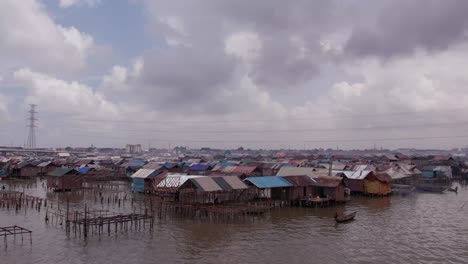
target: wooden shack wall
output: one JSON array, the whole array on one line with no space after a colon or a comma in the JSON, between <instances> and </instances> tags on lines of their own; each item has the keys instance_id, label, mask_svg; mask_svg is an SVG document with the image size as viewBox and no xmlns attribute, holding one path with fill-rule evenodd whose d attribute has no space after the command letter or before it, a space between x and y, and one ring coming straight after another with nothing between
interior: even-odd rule
<instances>
[{"instance_id":1,"label":"wooden shack wall","mask_svg":"<svg viewBox=\"0 0 468 264\"><path fill-rule=\"evenodd\" d=\"M391 193L391 184L386 182L382 182L377 180L364 180L365 189L365 193L369 194L378 195L387 195Z\"/></svg>"},{"instance_id":2,"label":"wooden shack wall","mask_svg":"<svg viewBox=\"0 0 468 264\"><path fill-rule=\"evenodd\" d=\"M347 179L348 188L352 191L350 192L359 193L364 193L365 191L364 180L352 179Z\"/></svg>"},{"instance_id":3,"label":"wooden shack wall","mask_svg":"<svg viewBox=\"0 0 468 264\"><path fill-rule=\"evenodd\" d=\"M316 193L313 186L298 186L294 187L288 188L287 193L288 193L287 200L293 201L295 200L299 200L309 196L310 194L311 196L314 195Z\"/></svg>"},{"instance_id":4,"label":"wooden shack wall","mask_svg":"<svg viewBox=\"0 0 468 264\"><path fill-rule=\"evenodd\" d=\"M58 167L54 166L48 165L50 166L42 167L39 169L39 176L45 176L49 173L53 171Z\"/></svg>"},{"instance_id":5,"label":"wooden shack wall","mask_svg":"<svg viewBox=\"0 0 468 264\"><path fill-rule=\"evenodd\" d=\"M35 177L39 175L40 169L39 167L27 166L28 167L21 168L19 172L19 176L22 177Z\"/></svg>"},{"instance_id":6,"label":"wooden shack wall","mask_svg":"<svg viewBox=\"0 0 468 264\"><path fill-rule=\"evenodd\" d=\"M61 177L63 182L63 189L69 190L73 190L82 188L83 181L83 177L82 175L74 174L70 174Z\"/></svg>"},{"instance_id":7,"label":"wooden shack wall","mask_svg":"<svg viewBox=\"0 0 468 264\"><path fill-rule=\"evenodd\" d=\"M291 195L291 191L295 188L291 187L280 187L278 188L271 188L271 196L270 198L274 200L288 200L288 199Z\"/></svg>"}]
</instances>

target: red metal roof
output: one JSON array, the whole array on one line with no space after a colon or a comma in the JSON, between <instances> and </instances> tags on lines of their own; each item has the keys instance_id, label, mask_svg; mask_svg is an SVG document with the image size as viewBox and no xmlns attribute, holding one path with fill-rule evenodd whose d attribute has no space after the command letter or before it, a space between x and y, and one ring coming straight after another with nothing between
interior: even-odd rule
<instances>
[{"instance_id":1,"label":"red metal roof","mask_svg":"<svg viewBox=\"0 0 468 264\"><path fill-rule=\"evenodd\" d=\"M237 166L232 172L232 173L237 174L244 174L248 175L252 173L257 167L258 166Z\"/></svg>"}]
</instances>

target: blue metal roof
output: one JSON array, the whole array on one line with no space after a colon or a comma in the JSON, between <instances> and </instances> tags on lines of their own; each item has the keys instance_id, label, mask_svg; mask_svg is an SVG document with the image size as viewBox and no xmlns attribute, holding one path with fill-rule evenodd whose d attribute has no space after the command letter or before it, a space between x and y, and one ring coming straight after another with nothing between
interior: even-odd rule
<instances>
[{"instance_id":1,"label":"blue metal roof","mask_svg":"<svg viewBox=\"0 0 468 264\"><path fill-rule=\"evenodd\" d=\"M91 168L89 167L81 167L77 169L79 173L84 174L88 172Z\"/></svg>"},{"instance_id":2,"label":"blue metal roof","mask_svg":"<svg viewBox=\"0 0 468 264\"><path fill-rule=\"evenodd\" d=\"M282 177L278 176L264 176L260 177L249 177L244 180L249 182L256 186L258 188L262 189L269 188L288 187L292 187L293 185L288 181Z\"/></svg>"},{"instance_id":3,"label":"blue metal roof","mask_svg":"<svg viewBox=\"0 0 468 264\"><path fill-rule=\"evenodd\" d=\"M144 160L133 160L129 162L127 166L128 167L143 167L147 162Z\"/></svg>"},{"instance_id":4,"label":"blue metal roof","mask_svg":"<svg viewBox=\"0 0 468 264\"><path fill-rule=\"evenodd\" d=\"M221 165L222 167L233 166L237 166L237 164L233 162L222 162Z\"/></svg>"},{"instance_id":5,"label":"blue metal roof","mask_svg":"<svg viewBox=\"0 0 468 264\"><path fill-rule=\"evenodd\" d=\"M165 164L161 165L167 169L171 169L173 168L178 164L168 163L163 163Z\"/></svg>"},{"instance_id":6,"label":"blue metal roof","mask_svg":"<svg viewBox=\"0 0 468 264\"><path fill-rule=\"evenodd\" d=\"M203 164L192 164L189 168L190 171L204 171L209 169L210 167L209 165Z\"/></svg>"}]
</instances>

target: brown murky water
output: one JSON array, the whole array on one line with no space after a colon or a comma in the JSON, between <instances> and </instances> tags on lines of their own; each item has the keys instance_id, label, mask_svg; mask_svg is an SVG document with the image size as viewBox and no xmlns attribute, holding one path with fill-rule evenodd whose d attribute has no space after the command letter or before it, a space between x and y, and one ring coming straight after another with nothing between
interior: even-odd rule
<instances>
[{"instance_id":1,"label":"brown murky water","mask_svg":"<svg viewBox=\"0 0 468 264\"><path fill-rule=\"evenodd\" d=\"M358 212L356 220L346 224L335 224L333 217L336 208L322 209L309 209L299 208L277 209L264 216L256 217L236 223L221 223L184 219L165 219L156 222L153 232L144 231L138 232L132 231L98 237L93 235L85 241L73 236L67 237L63 227L44 223L44 211L38 212L31 210L17 212L0 209L0 226L19 225L33 230L33 242L31 246L27 238L22 244L20 239L8 241L8 249L3 247L3 238L0 242L0 263L117 263L311 263L468 263L468 204L462 208L463 204L468 200L468 188L462 187L457 195L453 193L438 194L420 193L405 197L395 196L384 198L355 198L345 206L345 210ZM36 188L24 189L29 193L38 196L45 195L39 183ZM117 211L126 210L124 206L112 209Z\"/></svg>"}]
</instances>

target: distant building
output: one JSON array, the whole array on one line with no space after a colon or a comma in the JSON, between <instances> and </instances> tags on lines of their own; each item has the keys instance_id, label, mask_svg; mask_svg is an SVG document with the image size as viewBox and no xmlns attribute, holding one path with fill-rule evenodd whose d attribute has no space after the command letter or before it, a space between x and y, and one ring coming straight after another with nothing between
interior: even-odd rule
<instances>
[{"instance_id":1,"label":"distant building","mask_svg":"<svg viewBox=\"0 0 468 264\"><path fill-rule=\"evenodd\" d=\"M142 149L141 144L137 144L133 145L131 144L127 144L126 147L126 152L129 153L135 154L143 152L142 151Z\"/></svg>"}]
</instances>

